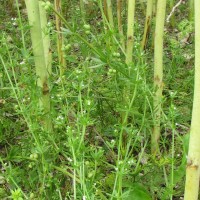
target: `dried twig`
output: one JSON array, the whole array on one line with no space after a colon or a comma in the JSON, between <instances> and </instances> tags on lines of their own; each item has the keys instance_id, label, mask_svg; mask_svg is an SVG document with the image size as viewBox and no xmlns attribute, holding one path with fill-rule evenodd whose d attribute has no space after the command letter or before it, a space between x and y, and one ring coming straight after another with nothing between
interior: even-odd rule
<instances>
[{"instance_id":1,"label":"dried twig","mask_svg":"<svg viewBox=\"0 0 200 200\"><path fill-rule=\"evenodd\" d=\"M183 1L184 0L180 0L172 9L166 20L167 22L168 24L170 20L170 19L174 13L176 9Z\"/></svg>"}]
</instances>

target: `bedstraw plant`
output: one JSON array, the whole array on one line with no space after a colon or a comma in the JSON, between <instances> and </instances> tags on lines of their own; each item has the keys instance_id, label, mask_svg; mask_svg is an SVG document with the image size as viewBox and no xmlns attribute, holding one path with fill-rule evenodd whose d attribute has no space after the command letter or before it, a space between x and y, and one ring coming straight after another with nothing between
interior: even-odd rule
<instances>
[{"instance_id":1,"label":"bedstraw plant","mask_svg":"<svg viewBox=\"0 0 200 200\"><path fill-rule=\"evenodd\" d=\"M191 130L189 134L192 107L194 46L193 22L188 20L189 16L188 4L181 3L173 12L174 19L173 28L166 20L172 11L177 2L164 0L135 1L89 0L50 1L26 0L24 4L21 0L10 1L8 5L1 0L0 7L1 30L0 37L0 154L0 199L60 199L95 199L112 200L119 199L128 200L133 199L144 200L159 199L157 200L182 199L185 187L185 199L198 199L198 183L199 178L198 163L198 104L198 29L198 11L195 12L195 38L196 42L195 53L195 86ZM195 10L198 10L199 3L195 0ZM184 185L186 174L186 188Z\"/></svg>"}]
</instances>

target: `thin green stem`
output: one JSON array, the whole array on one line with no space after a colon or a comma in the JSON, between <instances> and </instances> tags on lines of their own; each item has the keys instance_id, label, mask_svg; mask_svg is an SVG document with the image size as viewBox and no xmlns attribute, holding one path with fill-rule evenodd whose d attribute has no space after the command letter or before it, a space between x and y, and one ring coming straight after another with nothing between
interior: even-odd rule
<instances>
[{"instance_id":1,"label":"thin green stem","mask_svg":"<svg viewBox=\"0 0 200 200\"><path fill-rule=\"evenodd\" d=\"M22 41L24 52L25 54L26 50L26 46L24 32L24 28L22 27L24 27L22 22L21 13L20 13L18 0L15 0L17 8L17 12L20 24L20 28Z\"/></svg>"}]
</instances>

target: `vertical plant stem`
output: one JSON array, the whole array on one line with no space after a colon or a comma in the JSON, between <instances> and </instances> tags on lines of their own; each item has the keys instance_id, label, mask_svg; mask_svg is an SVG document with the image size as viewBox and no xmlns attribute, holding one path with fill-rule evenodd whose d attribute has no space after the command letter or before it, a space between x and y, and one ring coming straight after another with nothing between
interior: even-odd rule
<instances>
[{"instance_id":1,"label":"vertical plant stem","mask_svg":"<svg viewBox=\"0 0 200 200\"><path fill-rule=\"evenodd\" d=\"M174 13L173 13L170 19L171 26L174 27L175 25L175 20ZM172 12L174 5L174 0L170 0L169 4L170 2L170 9Z\"/></svg>"},{"instance_id":2,"label":"vertical plant stem","mask_svg":"<svg viewBox=\"0 0 200 200\"><path fill-rule=\"evenodd\" d=\"M133 44L134 40L133 36L134 30L134 22L135 6L135 0L128 0L128 12L127 21L128 19L127 24L127 39L126 60L126 64L130 64L132 62L132 58Z\"/></svg>"},{"instance_id":3,"label":"vertical plant stem","mask_svg":"<svg viewBox=\"0 0 200 200\"><path fill-rule=\"evenodd\" d=\"M147 0L147 4L146 13L145 25L144 29L143 38L141 44L141 49L144 50L146 46L147 42L148 34L149 36L151 22L153 9L153 0Z\"/></svg>"},{"instance_id":4,"label":"vertical plant stem","mask_svg":"<svg viewBox=\"0 0 200 200\"><path fill-rule=\"evenodd\" d=\"M73 174L73 186L74 198L75 200L77 195L76 188L77 184L76 183L76 170L74 167ZM75 152L73 145L71 145L71 149L73 157L73 161L75 167L77 164Z\"/></svg>"},{"instance_id":5,"label":"vertical plant stem","mask_svg":"<svg viewBox=\"0 0 200 200\"><path fill-rule=\"evenodd\" d=\"M49 75L50 75L52 71L52 65L51 67L52 62L52 58L51 53L52 55L50 48L50 39L49 35L47 31L47 19L46 12L42 5L42 1L39 1L40 18L41 27L42 31L42 39L44 50L45 61L47 69L48 76Z\"/></svg>"},{"instance_id":6,"label":"vertical plant stem","mask_svg":"<svg viewBox=\"0 0 200 200\"><path fill-rule=\"evenodd\" d=\"M117 0L117 13L118 25L118 29L119 31L121 44L124 51L125 51L125 45L124 36L122 22L122 2L124 1L120 0Z\"/></svg>"},{"instance_id":7,"label":"vertical plant stem","mask_svg":"<svg viewBox=\"0 0 200 200\"><path fill-rule=\"evenodd\" d=\"M134 39L133 37L134 31L134 23L135 5L135 0L128 0L128 8L127 25L127 37L126 54L126 63L128 66L129 74L130 76L131 69L130 65L132 62L132 55ZM123 101L125 108L126 108L130 101L129 97L130 93L130 86L129 84L125 86L123 90ZM126 114L126 112L122 112L122 122L123 124Z\"/></svg>"},{"instance_id":8,"label":"vertical plant stem","mask_svg":"<svg viewBox=\"0 0 200 200\"><path fill-rule=\"evenodd\" d=\"M137 84L136 84L127 110L124 114L124 119L123 117L121 132L120 130L119 137L118 151L117 160L117 168L120 169L121 167L119 166L120 160L123 156L122 152L123 150L123 144L122 146L123 140L123 136L124 130L126 126L128 117L136 97L138 86ZM117 171L113 188L113 191L111 199L112 200L114 196L115 190L116 192L116 187L118 188L117 191L117 199L120 199L121 197L122 191L122 187L123 173L120 173L120 171ZM138 80L139 76L139 70L137 70L136 80Z\"/></svg>"},{"instance_id":9,"label":"vertical plant stem","mask_svg":"<svg viewBox=\"0 0 200 200\"><path fill-rule=\"evenodd\" d=\"M153 103L154 109L154 126L151 141L151 151L153 155L155 155L160 152L159 151L159 145L160 131L161 111L162 107L161 105L162 101L163 81L163 45L164 25L165 20L166 4L166 0L158 0L157 3L156 24L155 32L154 51L154 93L155 91Z\"/></svg>"},{"instance_id":10,"label":"vertical plant stem","mask_svg":"<svg viewBox=\"0 0 200 200\"><path fill-rule=\"evenodd\" d=\"M152 15L152 22L153 28L155 27L156 15L157 1L158 0L153 0L153 4ZM155 29L153 29L152 33L152 39L151 48L154 49L155 37Z\"/></svg>"},{"instance_id":11,"label":"vertical plant stem","mask_svg":"<svg viewBox=\"0 0 200 200\"><path fill-rule=\"evenodd\" d=\"M85 11L84 4L83 0L80 0L80 6L81 16L85 24Z\"/></svg>"},{"instance_id":12,"label":"vertical plant stem","mask_svg":"<svg viewBox=\"0 0 200 200\"><path fill-rule=\"evenodd\" d=\"M111 29L111 27L105 15L104 14L102 1L100 0L99 1L99 6L101 14L103 21L104 27L106 27L104 31L105 31L105 35L107 32L107 27L110 31ZM115 42L119 47L124 55L125 55L125 51L114 34L112 34L113 42ZM110 40L109 42L110 37L109 39L106 40L106 45L109 45Z\"/></svg>"},{"instance_id":13,"label":"vertical plant stem","mask_svg":"<svg viewBox=\"0 0 200 200\"><path fill-rule=\"evenodd\" d=\"M200 120L199 116L200 110L200 56L199 58L200 50L200 22L199 24L200 14L199 10L200 8L200 2L199 0L195 0L195 72L194 91L193 104L192 117L190 133L189 150L187 159L186 178L184 200L195 200L199 199L198 196L199 190L199 186L200 166L199 168L200 162Z\"/></svg>"},{"instance_id":14,"label":"vertical plant stem","mask_svg":"<svg viewBox=\"0 0 200 200\"><path fill-rule=\"evenodd\" d=\"M31 1L33 0L27 0L25 1L26 5L28 14L29 23L31 27L30 32L31 30L31 36L33 51L36 70L36 76L38 77L37 81L37 85L40 89L41 93L40 99L40 104L42 108L43 108L45 113L44 122L44 129L47 131L51 131L51 126L52 128L50 117L50 103L49 92L48 73L44 50L46 47L44 48L43 38L42 36L41 19L40 13L45 11L40 11L39 6L39 1L37 0Z\"/></svg>"},{"instance_id":15,"label":"vertical plant stem","mask_svg":"<svg viewBox=\"0 0 200 200\"><path fill-rule=\"evenodd\" d=\"M111 29L115 28L114 27L113 14L112 8L112 4L111 0L107 0L107 11L108 19Z\"/></svg>"},{"instance_id":16,"label":"vertical plant stem","mask_svg":"<svg viewBox=\"0 0 200 200\"><path fill-rule=\"evenodd\" d=\"M171 107L170 111L171 117L170 115L171 121L172 136L171 147L171 152L172 150L171 155L171 177L170 192L169 196L170 194L170 200L173 200L174 183L174 173L175 167L174 169L175 159L175 134L176 130L175 121L175 107L173 103L174 99L172 97L171 102L171 106L169 107Z\"/></svg>"},{"instance_id":17,"label":"vertical plant stem","mask_svg":"<svg viewBox=\"0 0 200 200\"><path fill-rule=\"evenodd\" d=\"M154 17L156 13L157 1L158 0L153 0L153 13Z\"/></svg>"},{"instance_id":18,"label":"vertical plant stem","mask_svg":"<svg viewBox=\"0 0 200 200\"><path fill-rule=\"evenodd\" d=\"M55 15L56 22L57 38L57 50L59 62L60 72L60 76L61 78L64 72L64 69L66 65L65 59L64 58L64 54L62 50L63 44L63 36L61 32L61 27L62 25L61 20L58 15ZM55 9L60 15L62 11L61 2L62 4L61 0L54 0Z\"/></svg>"},{"instance_id":19,"label":"vertical plant stem","mask_svg":"<svg viewBox=\"0 0 200 200\"><path fill-rule=\"evenodd\" d=\"M108 19L108 15L107 6L107 0L104 0L103 6L104 14L106 18L107 19Z\"/></svg>"},{"instance_id":20,"label":"vertical plant stem","mask_svg":"<svg viewBox=\"0 0 200 200\"><path fill-rule=\"evenodd\" d=\"M20 25L21 33L23 48L25 54L26 49L25 40L23 27L21 15L19 8L19 5L18 0L15 0L16 3L18 16Z\"/></svg>"},{"instance_id":21,"label":"vertical plant stem","mask_svg":"<svg viewBox=\"0 0 200 200\"><path fill-rule=\"evenodd\" d=\"M50 75L52 71L51 67L52 61L52 55L50 49L50 39L49 35L47 31L47 19L46 12L43 6L42 5L42 1L39 1L39 7L40 17L40 21L42 33L42 39L44 51L44 56L46 68L47 77L49 78L49 74ZM50 93L48 92L47 94L43 96L43 100L45 103L43 104L45 112L49 113L51 108L50 107ZM51 131L52 129L51 118L49 114L46 117L46 127L48 131ZM49 81L48 79L47 82Z\"/></svg>"}]
</instances>

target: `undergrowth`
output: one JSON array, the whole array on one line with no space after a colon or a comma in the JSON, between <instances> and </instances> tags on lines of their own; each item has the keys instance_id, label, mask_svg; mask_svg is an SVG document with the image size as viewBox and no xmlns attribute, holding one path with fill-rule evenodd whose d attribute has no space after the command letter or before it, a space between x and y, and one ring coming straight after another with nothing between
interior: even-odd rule
<instances>
[{"instance_id":1,"label":"undergrowth","mask_svg":"<svg viewBox=\"0 0 200 200\"><path fill-rule=\"evenodd\" d=\"M53 13L49 12L48 30L50 34L53 63L52 73L50 77L51 115L53 129L51 133L45 132L41 119L45 113L38 105L38 92L29 33L29 26L23 4L17 12L18 5L14 10L5 11L5 3L0 5L0 19L5 22L1 25L2 31L0 35L0 131L0 199L7 199L79 199L144 199L179 199L183 196L186 156L188 145L188 134L191 114L193 79L193 24L185 19L178 19L178 27L173 29L168 25L165 32L165 54L164 61L165 69L163 105L162 131L160 144L162 154L159 159L152 157L150 151L150 140L153 123L152 103L153 89L152 77L153 71L153 54L150 40L149 49L144 53L140 51L141 29L139 16L135 25L135 43L133 57L134 62L128 67L125 63L125 57L119 46L117 31L109 30L103 22L99 6L95 0L86 10L87 14L85 20L80 20L81 14L77 2L70 1L68 5L63 5L65 11L64 15L75 33L84 38L95 49L92 49L75 35L71 34L67 27L62 28L64 37L66 66L64 74L60 77L56 48L56 35ZM124 86L130 88L128 94L130 98L128 105L124 104ZM126 123L121 120L121 113L125 113ZM136 15L143 16L140 12Z\"/></svg>"}]
</instances>

